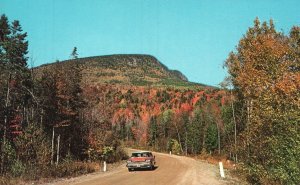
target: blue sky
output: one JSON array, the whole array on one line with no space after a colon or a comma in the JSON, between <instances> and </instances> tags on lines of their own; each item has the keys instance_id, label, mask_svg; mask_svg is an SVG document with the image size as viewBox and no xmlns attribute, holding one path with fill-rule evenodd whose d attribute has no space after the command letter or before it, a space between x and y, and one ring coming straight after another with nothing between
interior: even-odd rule
<instances>
[{"instance_id":1,"label":"blue sky","mask_svg":"<svg viewBox=\"0 0 300 185\"><path fill-rule=\"evenodd\" d=\"M190 81L213 85L218 85L226 75L226 71L222 67L230 51L234 50L239 40L257 17L263 21L273 18L277 30L287 33L293 25L300 25L300 16L299 11L300 1L296 0L209 0L88 0L0 0L0 14L5 13L11 21L16 19L20 21L24 31L28 32L29 48L29 56L34 60L34 66L55 61L68 59L74 46L78 48L79 57L95 56L113 54L149 54L154 56L171 69L177 69L184 73Z\"/></svg>"}]
</instances>

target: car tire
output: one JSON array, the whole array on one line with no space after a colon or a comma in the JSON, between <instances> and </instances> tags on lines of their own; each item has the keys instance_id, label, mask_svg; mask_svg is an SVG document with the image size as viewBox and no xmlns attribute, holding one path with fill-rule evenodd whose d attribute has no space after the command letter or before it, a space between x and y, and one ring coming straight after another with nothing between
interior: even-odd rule
<instances>
[{"instance_id":1,"label":"car tire","mask_svg":"<svg viewBox=\"0 0 300 185\"><path fill-rule=\"evenodd\" d=\"M130 172L135 170L132 168L128 168L129 173Z\"/></svg>"}]
</instances>

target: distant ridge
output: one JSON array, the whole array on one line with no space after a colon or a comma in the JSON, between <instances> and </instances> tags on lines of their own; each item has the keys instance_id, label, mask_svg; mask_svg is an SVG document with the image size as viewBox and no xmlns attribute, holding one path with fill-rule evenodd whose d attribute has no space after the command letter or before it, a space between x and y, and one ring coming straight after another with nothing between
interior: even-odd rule
<instances>
[{"instance_id":1,"label":"distant ridge","mask_svg":"<svg viewBox=\"0 0 300 185\"><path fill-rule=\"evenodd\" d=\"M177 70L171 70L166 66L159 61L153 56L149 55L135 54L117 54L113 55L95 56L75 59L67 60L49 64L44 64L34 69L39 73L42 69L54 67L56 65L63 65L63 67L68 67L70 64L75 62L79 64L82 70L83 81L91 85L100 84L120 84L125 85L148 86L164 86L187 87L208 87L208 86L201 84L189 82L186 76Z\"/></svg>"}]
</instances>

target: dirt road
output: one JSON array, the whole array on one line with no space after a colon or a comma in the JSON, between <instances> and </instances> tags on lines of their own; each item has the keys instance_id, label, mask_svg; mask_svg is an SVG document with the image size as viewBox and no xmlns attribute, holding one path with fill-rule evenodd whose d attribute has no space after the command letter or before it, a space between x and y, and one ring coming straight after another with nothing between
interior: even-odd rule
<instances>
[{"instance_id":1,"label":"dirt road","mask_svg":"<svg viewBox=\"0 0 300 185\"><path fill-rule=\"evenodd\" d=\"M219 177L219 172L217 167L208 163L199 161L189 158L180 156L157 153L153 153L156 157L157 165L156 169L152 171L142 170L132 172L128 172L127 168L123 165L111 171L99 173L96 173L88 175L53 183L51 185L117 185L213 185L230 184L234 184L228 180L224 180Z\"/></svg>"}]
</instances>

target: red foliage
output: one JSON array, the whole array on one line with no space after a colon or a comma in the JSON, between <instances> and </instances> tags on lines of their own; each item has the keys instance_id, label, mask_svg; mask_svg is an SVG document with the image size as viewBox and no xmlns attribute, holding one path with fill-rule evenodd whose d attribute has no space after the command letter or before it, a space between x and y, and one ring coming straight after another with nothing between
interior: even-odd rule
<instances>
[{"instance_id":1,"label":"red foliage","mask_svg":"<svg viewBox=\"0 0 300 185\"><path fill-rule=\"evenodd\" d=\"M156 116L160 114L161 113L160 106L158 103L154 103L154 107L152 111L152 114L150 115L156 115Z\"/></svg>"},{"instance_id":2,"label":"red foliage","mask_svg":"<svg viewBox=\"0 0 300 185\"><path fill-rule=\"evenodd\" d=\"M203 90L195 91L191 90L182 92L174 89L167 90L168 98L162 97L162 91L166 91L165 89L155 88L136 87L126 86L114 86L108 85L104 86L100 86L96 88L91 87L84 90L87 93L91 93L88 97L95 101L95 106L99 106L104 99L100 97L108 97L106 96L109 91L110 95L115 95L111 100L107 98L106 101L111 103L105 109L110 113L106 118L111 120L111 124L117 124L121 122L130 123L134 121L135 125L130 128L136 141L141 145L146 144L147 138L147 130L149 126L151 116L160 116L162 112L168 109L172 109L176 115L180 118L182 114L186 114L191 115L197 103L201 99L209 101L216 99L221 100L222 105L226 103L225 93L217 91L213 94L208 90ZM123 98L126 108L119 108L120 106L121 96L122 92L127 93L129 89L132 93L131 96L134 100L134 101ZM214 114L220 116L220 109L218 103L213 104ZM91 139L91 142L96 142ZM159 92L160 96L157 96Z\"/></svg>"},{"instance_id":3,"label":"red foliage","mask_svg":"<svg viewBox=\"0 0 300 185\"><path fill-rule=\"evenodd\" d=\"M206 95L206 100L208 103L211 99L211 95L207 94Z\"/></svg>"},{"instance_id":4,"label":"red foliage","mask_svg":"<svg viewBox=\"0 0 300 185\"><path fill-rule=\"evenodd\" d=\"M148 124L150 121L150 117L149 112L144 112L146 113L141 113L140 116L142 122L148 125Z\"/></svg>"},{"instance_id":5,"label":"red foliage","mask_svg":"<svg viewBox=\"0 0 300 185\"><path fill-rule=\"evenodd\" d=\"M226 102L226 97L224 95L221 99L221 105L224 106Z\"/></svg>"},{"instance_id":6,"label":"red foliage","mask_svg":"<svg viewBox=\"0 0 300 185\"><path fill-rule=\"evenodd\" d=\"M180 111L183 112L188 112L188 113L192 111L193 110L193 106L191 106L191 105L187 103L183 103L182 105L181 103Z\"/></svg>"},{"instance_id":7,"label":"red foliage","mask_svg":"<svg viewBox=\"0 0 300 185\"><path fill-rule=\"evenodd\" d=\"M134 115L131 109L127 108L125 109L120 109L114 113L114 115L112 119L113 126L114 124L118 124L121 120L123 120L127 123L133 120L134 119Z\"/></svg>"},{"instance_id":8,"label":"red foliage","mask_svg":"<svg viewBox=\"0 0 300 185\"><path fill-rule=\"evenodd\" d=\"M200 97L199 96L195 96L191 101L191 103L193 106L199 101Z\"/></svg>"}]
</instances>

